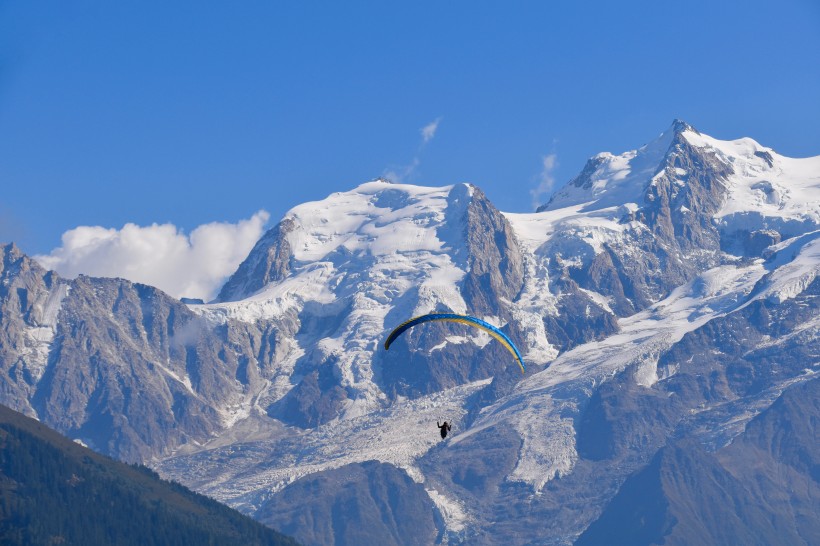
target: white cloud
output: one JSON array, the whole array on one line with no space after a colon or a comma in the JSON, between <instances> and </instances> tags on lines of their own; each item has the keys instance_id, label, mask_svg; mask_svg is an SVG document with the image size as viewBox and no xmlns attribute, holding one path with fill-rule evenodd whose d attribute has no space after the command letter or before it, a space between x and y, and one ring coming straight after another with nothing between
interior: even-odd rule
<instances>
[{"instance_id":1,"label":"white cloud","mask_svg":"<svg viewBox=\"0 0 820 546\"><path fill-rule=\"evenodd\" d=\"M427 144L431 140L433 139L437 131L441 118L439 117L432 122L428 124L421 129L421 133L423 140L423 144Z\"/></svg>"},{"instance_id":2,"label":"white cloud","mask_svg":"<svg viewBox=\"0 0 820 546\"><path fill-rule=\"evenodd\" d=\"M187 235L172 224L141 226L129 223L118 230L94 226L81 226L65 232L62 237L62 246L52 250L49 255L34 256L43 266L69 278L82 274L105 277L119 277L157 287L177 298L185 296L211 300L226 278L235 271L261 236L270 214L261 209L250 218L234 224L218 222L201 225Z\"/></svg>"},{"instance_id":3,"label":"white cloud","mask_svg":"<svg viewBox=\"0 0 820 546\"><path fill-rule=\"evenodd\" d=\"M532 203L534 209L543 204L543 199L552 192L555 182L554 172L558 164L557 159L557 154L552 153L542 157L542 168L540 173L538 186L530 191Z\"/></svg>"}]
</instances>

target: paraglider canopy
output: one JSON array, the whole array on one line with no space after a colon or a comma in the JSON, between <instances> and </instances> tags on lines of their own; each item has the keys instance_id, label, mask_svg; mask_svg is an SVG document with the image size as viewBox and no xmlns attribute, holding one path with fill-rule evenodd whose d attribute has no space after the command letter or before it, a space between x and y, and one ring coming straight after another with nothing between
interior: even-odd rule
<instances>
[{"instance_id":1,"label":"paraglider canopy","mask_svg":"<svg viewBox=\"0 0 820 546\"><path fill-rule=\"evenodd\" d=\"M403 333L410 328L422 323L432 321L444 321L460 323L479 328L487 332L509 350L516 359L522 373L525 373L524 363L520 353L510 338L499 329L491 324L472 316L450 313L432 313L413 318L401 324L391 332L384 344L385 350L388 350L391 344Z\"/></svg>"}]
</instances>

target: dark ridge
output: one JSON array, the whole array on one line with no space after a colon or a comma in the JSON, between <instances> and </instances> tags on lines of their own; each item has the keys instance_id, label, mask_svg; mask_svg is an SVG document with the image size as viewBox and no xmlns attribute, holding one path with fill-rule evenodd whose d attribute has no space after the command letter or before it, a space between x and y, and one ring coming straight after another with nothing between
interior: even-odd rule
<instances>
[{"instance_id":1,"label":"dark ridge","mask_svg":"<svg viewBox=\"0 0 820 546\"><path fill-rule=\"evenodd\" d=\"M4 406L0 406L0 545L54 544L69 545L190 545L194 544L260 546L297 545L295 541L210 498L195 493L177 483L162 480L155 472L141 465L127 465L96 453L64 437L40 423Z\"/></svg>"}]
</instances>

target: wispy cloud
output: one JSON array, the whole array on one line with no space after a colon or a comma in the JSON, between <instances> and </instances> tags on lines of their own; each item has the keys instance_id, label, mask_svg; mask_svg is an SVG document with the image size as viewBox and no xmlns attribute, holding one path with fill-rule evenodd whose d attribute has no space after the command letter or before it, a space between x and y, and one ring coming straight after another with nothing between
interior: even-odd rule
<instances>
[{"instance_id":1,"label":"wispy cloud","mask_svg":"<svg viewBox=\"0 0 820 546\"><path fill-rule=\"evenodd\" d=\"M422 140L418 147L416 154L413 160L408 165L390 166L383 171L383 177L394 182L401 183L410 181L414 175L421 162L420 156L426 146L435 136L442 118L437 118L420 129Z\"/></svg>"},{"instance_id":2,"label":"wispy cloud","mask_svg":"<svg viewBox=\"0 0 820 546\"><path fill-rule=\"evenodd\" d=\"M233 273L261 236L270 214L261 209L250 218L234 224L217 222L201 225L187 235L173 224L142 226L129 223L119 229L109 229L98 226L81 226L65 232L62 237L62 246L54 249L49 255L34 256L43 266L71 279L81 273L93 276L118 277L155 286L175 297L195 297L209 300L214 297L226 277Z\"/></svg>"},{"instance_id":3,"label":"wispy cloud","mask_svg":"<svg viewBox=\"0 0 820 546\"><path fill-rule=\"evenodd\" d=\"M425 145L434 138L438 128L441 119L440 117L425 126L421 129L421 133L423 140L423 144Z\"/></svg>"},{"instance_id":4,"label":"wispy cloud","mask_svg":"<svg viewBox=\"0 0 820 546\"><path fill-rule=\"evenodd\" d=\"M557 153L551 153L546 155L542 156L542 165L537 187L530 191L533 209L543 204L543 200L551 193L555 185L555 179L554 172L558 165L557 157Z\"/></svg>"},{"instance_id":5,"label":"wispy cloud","mask_svg":"<svg viewBox=\"0 0 820 546\"><path fill-rule=\"evenodd\" d=\"M420 163L420 160L417 156L409 165L388 167L383 173L384 178L393 182L399 183L403 183L409 180Z\"/></svg>"}]
</instances>

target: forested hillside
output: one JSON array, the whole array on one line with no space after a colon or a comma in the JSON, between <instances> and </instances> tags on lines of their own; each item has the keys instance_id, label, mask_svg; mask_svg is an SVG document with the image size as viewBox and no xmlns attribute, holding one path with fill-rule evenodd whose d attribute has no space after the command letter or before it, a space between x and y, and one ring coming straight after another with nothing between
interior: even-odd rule
<instances>
[{"instance_id":1,"label":"forested hillside","mask_svg":"<svg viewBox=\"0 0 820 546\"><path fill-rule=\"evenodd\" d=\"M161 480L156 473L141 465L126 465L95 453L73 442L35 421L0 405L0 544L9 545L53 544L72 545L189 545L200 544L223 545L295 545L296 542L209 498L192 492L179 484Z\"/></svg>"}]
</instances>

